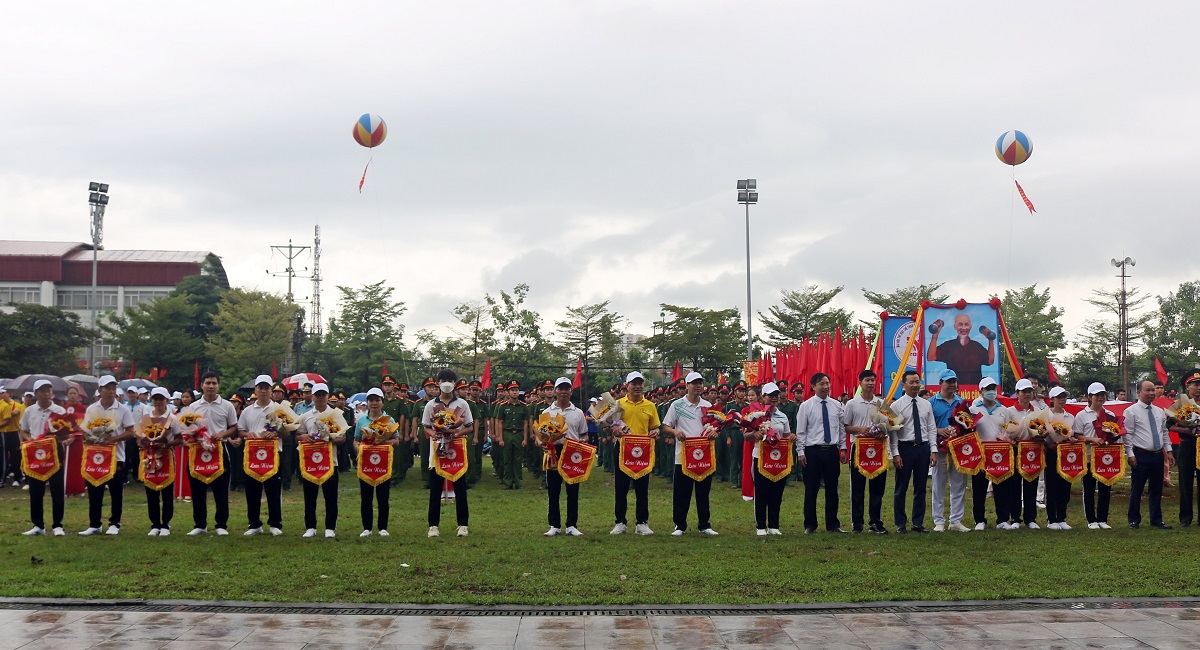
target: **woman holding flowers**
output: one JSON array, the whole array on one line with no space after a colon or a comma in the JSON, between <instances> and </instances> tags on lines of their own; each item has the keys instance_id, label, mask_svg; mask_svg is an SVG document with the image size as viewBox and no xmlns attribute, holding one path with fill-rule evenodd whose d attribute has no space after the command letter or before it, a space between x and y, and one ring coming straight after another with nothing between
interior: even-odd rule
<instances>
[{"instance_id":1,"label":"woman holding flowers","mask_svg":"<svg viewBox=\"0 0 1200 650\"><path fill-rule=\"evenodd\" d=\"M390 416L383 412L384 394L380 388L371 388L367 393L366 403L367 411L357 418L353 444L355 453L360 459L365 446L384 445L391 447L390 453L394 456L399 440L399 426ZM388 527L390 508L390 475L372 485L360 475L360 511L363 527L360 537L367 537L372 534L373 512L373 500L378 502L378 534L383 537L389 536ZM364 463L360 460L359 464L360 474Z\"/></svg>"},{"instance_id":2,"label":"woman holding flowers","mask_svg":"<svg viewBox=\"0 0 1200 650\"><path fill-rule=\"evenodd\" d=\"M465 438L472 427L473 421L469 405L453 392L457 376L455 372L447 368L437 374L439 396L425 405L422 416L421 423L430 445L429 453L431 470L438 465L440 458L450 454L458 454L456 439ZM438 537L441 509L442 482L436 472L431 471L429 484L428 537ZM468 536L469 509L467 499L467 481L464 473L453 483L458 528L457 536Z\"/></svg>"},{"instance_id":3,"label":"woman holding flowers","mask_svg":"<svg viewBox=\"0 0 1200 650\"><path fill-rule=\"evenodd\" d=\"M325 538L334 538L338 512L338 477L336 457L332 446L345 439L347 427L342 411L329 405L329 389L325 383L317 383L312 388L313 408L302 415L300 433L296 441L301 444L301 457L302 467L301 476L304 498L305 539L316 535L316 513L318 491L322 494L325 506ZM305 468L306 464L310 468L317 466L325 467L329 467L319 478ZM321 444L325 449L304 446L313 443ZM306 450L318 449L306 456Z\"/></svg>"},{"instance_id":4,"label":"woman holding flowers","mask_svg":"<svg viewBox=\"0 0 1200 650\"><path fill-rule=\"evenodd\" d=\"M165 388L155 387L150 394L151 410L136 427L136 439L141 452L142 476L157 474L173 460L174 447L178 446L182 430L168 405L168 394ZM147 501L148 515L151 525L149 536L169 536L174 505L171 483L154 485L143 478ZM178 480L176 468L172 482Z\"/></svg>"},{"instance_id":5,"label":"woman holding flowers","mask_svg":"<svg viewBox=\"0 0 1200 650\"><path fill-rule=\"evenodd\" d=\"M1045 413L1047 432L1045 437L1046 451L1046 468L1044 472L1046 484L1046 496L1047 528L1051 530L1070 530L1070 526L1066 523L1066 510L1070 500L1071 484L1057 472L1058 444L1073 442L1072 428L1075 416L1065 410L1068 392L1059 385L1049 391L1050 408Z\"/></svg>"},{"instance_id":6,"label":"woman holding flowers","mask_svg":"<svg viewBox=\"0 0 1200 650\"><path fill-rule=\"evenodd\" d=\"M752 403L743 409L741 419L746 439L754 441L751 456L754 467L754 499L756 534L760 536L782 534L780 530L780 511L784 487L783 480L772 480L759 469L757 462L760 454L759 441L795 441L796 437L792 431L787 416L777 408L780 397L780 390L776 384L769 382L763 386L761 400Z\"/></svg>"}]
</instances>

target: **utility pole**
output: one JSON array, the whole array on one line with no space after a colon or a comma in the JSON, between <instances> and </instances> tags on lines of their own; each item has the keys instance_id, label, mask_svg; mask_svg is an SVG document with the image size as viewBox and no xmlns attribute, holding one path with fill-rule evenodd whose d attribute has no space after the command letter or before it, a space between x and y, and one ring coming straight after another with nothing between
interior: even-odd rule
<instances>
[{"instance_id":1,"label":"utility pole","mask_svg":"<svg viewBox=\"0 0 1200 650\"><path fill-rule=\"evenodd\" d=\"M286 300L288 304L295 304L293 289L293 279L298 278L294 262L304 251L310 250L309 246L295 246L290 238L286 246L271 246L272 252L277 252L284 256L286 263L285 269L281 272L272 272L268 269L267 273L276 277L286 277L288 285ZM303 324L301 316L297 316L292 338L293 342L292 346L285 361L285 367L288 372L297 372L299 356L300 339L299 332Z\"/></svg>"},{"instance_id":2,"label":"utility pole","mask_svg":"<svg viewBox=\"0 0 1200 650\"><path fill-rule=\"evenodd\" d=\"M321 290L320 286L322 280L320 268L321 247L320 228L319 224L314 227L312 286L311 310L309 331L319 338L323 332L321 308Z\"/></svg>"},{"instance_id":3,"label":"utility pole","mask_svg":"<svg viewBox=\"0 0 1200 650\"><path fill-rule=\"evenodd\" d=\"M1132 257L1127 257L1122 260L1112 259L1111 264L1120 270L1121 288L1119 298L1119 340L1118 345L1121 380L1121 388L1129 390L1128 363L1128 336L1127 291L1126 287L1128 275L1127 267L1136 266L1136 262Z\"/></svg>"}]
</instances>

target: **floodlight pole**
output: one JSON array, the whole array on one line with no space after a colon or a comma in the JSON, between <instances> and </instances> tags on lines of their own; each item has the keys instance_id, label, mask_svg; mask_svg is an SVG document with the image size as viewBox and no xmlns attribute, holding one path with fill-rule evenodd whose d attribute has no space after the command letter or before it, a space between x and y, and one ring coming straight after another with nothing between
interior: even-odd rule
<instances>
[{"instance_id":1,"label":"floodlight pole","mask_svg":"<svg viewBox=\"0 0 1200 650\"><path fill-rule=\"evenodd\" d=\"M91 323L93 334L89 348L89 363L88 372L96 375L96 347L98 340L98 293L97 289L98 269L98 249L102 246L103 232L103 218L108 199L108 184L95 182L90 182L89 187L89 203L91 215L91 233L93 248L92 278L90 299Z\"/></svg>"},{"instance_id":2,"label":"floodlight pole","mask_svg":"<svg viewBox=\"0 0 1200 650\"><path fill-rule=\"evenodd\" d=\"M746 360L753 360L753 339L752 326L753 314L752 310L750 238L749 205L757 203L758 197L756 179L737 180L738 202L745 205L746 247L747 320L747 347Z\"/></svg>"}]
</instances>

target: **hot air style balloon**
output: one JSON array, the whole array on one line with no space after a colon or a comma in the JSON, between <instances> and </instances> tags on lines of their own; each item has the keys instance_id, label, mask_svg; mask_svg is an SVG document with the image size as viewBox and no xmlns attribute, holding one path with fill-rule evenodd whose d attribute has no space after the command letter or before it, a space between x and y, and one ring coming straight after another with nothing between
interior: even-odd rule
<instances>
[{"instance_id":1,"label":"hot air style balloon","mask_svg":"<svg viewBox=\"0 0 1200 650\"><path fill-rule=\"evenodd\" d=\"M1028 210L1033 214L1036 210L1019 183L1015 178L1015 166L1023 163L1031 156L1033 148L1032 141L1025 133L1018 130L1012 130L1004 133L996 140L995 152L998 158L1003 162L1013 167L1014 174L1013 179L1017 189Z\"/></svg>"},{"instance_id":2,"label":"hot air style balloon","mask_svg":"<svg viewBox=\"0 0 1200 650\"><path fill-rule=\"evenodd\" d=\"M386 122L376 114L365 113L355 123L352 134L356 142L362 146L372 149L383 143L387 135ZM373 156L368 161L360 178L359 189L360 194L365 181L365 176Z\"/></svg>"}]
</instances>

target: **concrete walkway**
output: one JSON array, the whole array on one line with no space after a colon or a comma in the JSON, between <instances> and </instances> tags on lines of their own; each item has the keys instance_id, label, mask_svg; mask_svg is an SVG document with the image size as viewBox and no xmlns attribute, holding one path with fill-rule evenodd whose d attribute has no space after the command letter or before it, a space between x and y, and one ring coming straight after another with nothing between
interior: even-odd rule
<instances>
[{"instance_id":1,"label":"concrete walkway","mask_svg":"<svg viewBox=\"0 0 1200 650\"><path fill-rule=\"evenodd\" d=\"M261 649L266 650L366 648L385 650L563 648L610 649L781 648L1122 648L1200 648L1200 608L1123 608L1116 604L1109 608L897 613L826 613L750 616L374 616L366 615L107 611L58 609L0 609L0 650L108 648L126 650L175 649L198 650Z\"/></svg>"}]
</instances>

